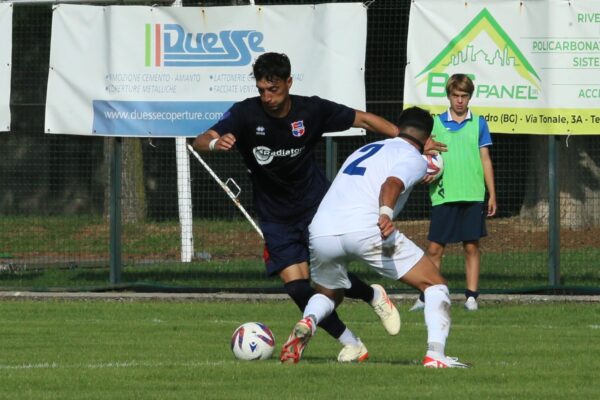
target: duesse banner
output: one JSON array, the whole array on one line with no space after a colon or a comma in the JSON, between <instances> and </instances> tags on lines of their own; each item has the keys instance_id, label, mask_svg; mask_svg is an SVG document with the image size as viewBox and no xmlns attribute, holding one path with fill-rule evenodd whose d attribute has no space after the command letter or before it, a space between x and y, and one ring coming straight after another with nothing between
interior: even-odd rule
<instances>
[{"instance_id":1,"label":"duesse banner","mask_svg":"<svg viewBox=\"0 0 600 400\"><path fill-rule=\"evenodd\" d=\"M358 109L365 110L364 69L367 19L365 5L357 3L286 6L181 7L110 6L56 5L53 18L45 133L89 135L155 137L195 136L211 127L234 102L258 95L254 79L251 74L253 61L264 52L285 52L291 60L293 82L291 93L303 95L315 95ZM360 130L354 129L340 134L365 134Z\"/></svg>"}]
</instances>

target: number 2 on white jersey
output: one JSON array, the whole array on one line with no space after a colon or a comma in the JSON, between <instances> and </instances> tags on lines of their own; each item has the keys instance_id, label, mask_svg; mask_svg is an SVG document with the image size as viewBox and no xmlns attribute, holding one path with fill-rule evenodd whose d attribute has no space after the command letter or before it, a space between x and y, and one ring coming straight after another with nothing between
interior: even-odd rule
<instances>
[{"instance_id":1,"label":"number 2 on white jersey","mask_svg":"<svg viewBox=\"0 0 600 400\"><path fill-rule=\"evenodd\" d=\"M358 150L358 151L362 153L366 153L349 164L343 171L344 174L353 175L358 175L362 176L366 173L366 168L359 166L361 162L377 153L383 146L383 144L369 144Z\"/></svg>"}]
</instances>

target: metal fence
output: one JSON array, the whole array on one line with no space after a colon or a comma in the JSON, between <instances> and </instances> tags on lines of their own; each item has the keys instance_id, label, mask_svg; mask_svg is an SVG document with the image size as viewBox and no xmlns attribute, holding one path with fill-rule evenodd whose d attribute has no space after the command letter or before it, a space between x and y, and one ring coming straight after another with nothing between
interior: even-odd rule
<instances>
[{"instance_id":1,"label":"metal fence","mask_svg":"<svg viewBox=\"0 0 600 400\"><path fill-rule=\"evenodd\" d=\"M248 277L246 268L261 271L262 241L218 185L195 160L190 158L194 225L194 261L181 264L180 228L178 217L176 148L173 139L122 139L121 198L122 234L117 244L111 236L110 212L110 169L115 138L44 135L44 109L49 60L52 3L14 3L11 105L12 119L11 132L0 134L0 288L85 288L85 276L94 288L102 281L109 290L116 282L197 290L208 287L217 290L232 286L243 288ZM492 159L495 171L499 215L488 220L489 236L482 240L482 291L522 291L534 288L586 291L600 289L598 258L600 239L600 141L597 136L549 136L493 133ZM367 109L394 122L402 110L403 81L410 0L378 0L368 2L368 33L366 65ZM421 246L425 247L430 204L424 187L415 189L397 225ZM251 186L240 156L233 154L206 154L205 159L221 178L233 177L241 188L240 201L254 215L251 199ZM325 169L327 156L335 169L354 148L379 137L370 133L365 137L324 140L317 153ZM449 246L443 269L454 288L461 288L464 272L461 246ZM108 276L115 247L127 273L115 280ZM247 5L246 1L183 2L183 6ZM312 1L255 1L260 5L316 3ZM557 218L557 230L550 229L554 214ZM274 286L272 281L265 280L259 288ZM549 193L560 193L555 199Z\"/></svg>"}]
</instances>

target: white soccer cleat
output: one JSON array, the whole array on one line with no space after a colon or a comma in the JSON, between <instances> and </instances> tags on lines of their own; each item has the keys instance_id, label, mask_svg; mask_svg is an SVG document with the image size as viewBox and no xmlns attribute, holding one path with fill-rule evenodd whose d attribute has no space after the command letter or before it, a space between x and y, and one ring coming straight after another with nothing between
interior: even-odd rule
<instances>
[{"instance_id":1,"label":"white soccer cleat","mask_svg":"<svg viewBox=\"0 0 600 400\"><path fill-rule=\"evenodd\" d=\"M431 354L427 354L424 359L422 363L425 368L466 368L470 367L466 364L459 362L457 358L453 357L443 356Z\"/></svg>"},{"instance_id":2,"label":"white soccer cleat","mask_svg":"<svg viewBox=\"0 0 600 400\"><path fill-rule=\"evenodd\" d=\"M401 322L400 315L397 309L387 294L385 290L381 285L374 284L370 286L380 294L377 301L371 303L372 306L375 312L379 317L386 331L391 335L396 335L400 332Z\"/></svg>"},{"instance_id":3,"label":"white soccer cleat","mask_svg":"<svg viewBox=\"0 0 600 400\"><path fill-rule=\"evenodd\" d=\"M473 297L468 297L464 305L465 309L469 311L474 311L478 310L478 304L475 298Z\"/></svg>"},{"instance_id":4,"label":"white soccer cleat","mask_svg":"<svg viewBox=\"0 0 600 400\"><path fill-rule=\"evenodd\" d=\"M282 346L282 350L280 354L280 361L283 363L298 363L306 346L311 338L313 333L312 331L313 321L309 316L299 321L294 327L286 343Z\"/></svg>"},{"instance_id":5,"label":"white soccer cleat","mask_svg":"<svg viewBox=\"0 0 600 400\"><path fill-rule=\"evenodd\" d=\"M353 362L362 362L368 359L369 355L367 349L361 341L358 345L347 345L342 349L338 355L338 362L346 363Z\"/></svg>"},{"instance_id":6,"label":"white soccer cleat","mask_svg":"<svg viewBox=\"0 0 600 400\"><path fill-rule=\"evenodd\" d=\"M421 311L424 310L425 306L425 302L424 302L418 298L414 304L409 310L409 312Z\"/></svg>"}]
</instances>

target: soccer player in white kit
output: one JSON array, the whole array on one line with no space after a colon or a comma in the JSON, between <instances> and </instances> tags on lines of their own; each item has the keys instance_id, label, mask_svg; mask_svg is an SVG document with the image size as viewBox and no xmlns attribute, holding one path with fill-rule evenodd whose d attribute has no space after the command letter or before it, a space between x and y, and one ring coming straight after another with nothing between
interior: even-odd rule
<instances>
[{"instance_id":1,"label":"soccer player in white kit","mask_svg":"<svg viewBox=\"0 0 600 400\"><path fill-rule=\"evenodd\" d=\"M303 313L303 317L295 326L287 342L283 345L280 360L285 363L298 363L307 343L315 332L318 322L332 313L343 300L344 289L351 286L347 274L347 264L353 260L361 260L383 276L405 283L425 293L425 308L424 313L428 334L428 349L423 361L423 366L435 368L468 367L456 359L445 355L445 345L450 327L450 301L448 288L444 278L422 250L395 228L392 220L402 209L414 185L420 182L426 174L427 163L422 156L425 142L429 139L433 125L433 120L429 112L416 106L402 112L398 125L401 131L398 137L368 144L355 151L346 160L321 203L310 227L311 276L317 291L310 299Z\"/></svg>"}]
</instances>

